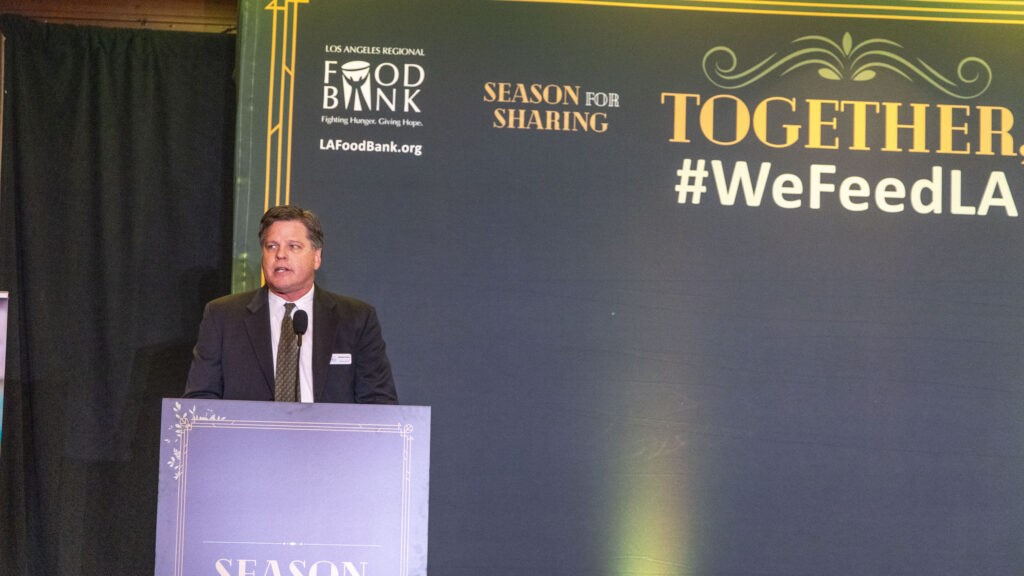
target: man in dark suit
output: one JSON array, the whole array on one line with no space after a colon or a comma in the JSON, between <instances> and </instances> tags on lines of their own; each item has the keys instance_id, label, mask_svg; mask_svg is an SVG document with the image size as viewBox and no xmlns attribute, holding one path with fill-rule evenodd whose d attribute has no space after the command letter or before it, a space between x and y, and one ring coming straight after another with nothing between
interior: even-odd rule
<instances>
[{"instance_id":1,"label":"man in dark suit","mask_svg":"<svg viewBox=\"0 0 1024 576\"><path fill-rule=\"evenodd\" d=\"M209 303L204 313L184 396L195 398L218 398L242 400L268 400L397 404L398 399L377 316L372 306L361 301L325 291L314 285L315 271L320 267L323 242L322 226L314 213L295 206L280 206L269 209L261 220L259 233L265 286L255 291L222 297ZM292 333L292 320L299 309L305 311L309 319L305 334L296 339ZM292 365L292 382L298 372L298 386L282 392L280 368ZM290 360L279 361L284 350L296 350Z\"/></svg>"}]
</instances>

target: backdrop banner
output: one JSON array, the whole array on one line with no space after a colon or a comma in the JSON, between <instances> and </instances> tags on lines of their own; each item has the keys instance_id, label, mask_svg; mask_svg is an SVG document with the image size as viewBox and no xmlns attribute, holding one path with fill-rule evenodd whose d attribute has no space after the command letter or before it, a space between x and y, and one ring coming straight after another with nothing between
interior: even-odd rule
<instances>
[{"instance_id":1,"label":"backdrop banner","mask_svg":"<svg viewBox=\"0 0 1024 576\"><path fill-rule=\"evenodd\" d=\"M157 576L202 574L221 575L347 575L391 574L403 576L426 574L430 435L430 409L425 407L223 401L219 400L190 401L166 399L163 404L156 561Z\"/></svg>"},{"instance_id":2,"label":"backdrop banner","mask_svg":"<svg viewBox=\"0 0 1024 576\"><path fill-rule=\"evenodd\" d=\"M1024 231L1019 213L1024 206L1024 34L1019 7L983 4L782 2L618 2L242 0L234 289L260 286L257 221L267 206L293 202L320 214L326 231L318 284L376 305L402 400L435 409L430 567L440 574L960 574L1024 572L1024 549L1013 537L1024 525L1024 349Z\"/></svg>"}]
</instances>

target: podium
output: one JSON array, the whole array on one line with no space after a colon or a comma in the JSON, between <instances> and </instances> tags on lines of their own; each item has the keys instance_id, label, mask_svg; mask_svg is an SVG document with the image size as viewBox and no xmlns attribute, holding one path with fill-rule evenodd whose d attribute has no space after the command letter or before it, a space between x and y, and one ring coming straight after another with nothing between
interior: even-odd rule
<instances>
[{"instance_id":1,"label":"podium","mask_svg":"<svg viewBox=\"0 0 1024 576\"><path fill-rule=\"evenodd\" d=\"M163 400L155 576L187 576L206 574L221 576L423 576L427 570L430 407L411 406L282 403L215 400L169 399Z\"/></svg>"}]
</instances>

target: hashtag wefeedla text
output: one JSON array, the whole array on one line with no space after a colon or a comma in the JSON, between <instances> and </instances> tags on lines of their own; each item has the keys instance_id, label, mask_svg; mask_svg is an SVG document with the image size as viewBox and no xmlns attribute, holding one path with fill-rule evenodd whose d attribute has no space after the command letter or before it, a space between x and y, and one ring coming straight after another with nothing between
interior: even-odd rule
<instances>
[{"instance_id":1,"label":"hashtag wefeedla text","mask_svg":"<svg viewBox=\"0 0 1024 576\"><path fill-rule=\"evenodd\" d=\"M837 175L837 165L812 164L805 176L791 173L774 173L770 162L762 162L753 174L746 161L736 161L729 171L722 161L685 158L676 173L679 183L675 186L678 204L699 205L709 190L708 179L721 206L734 206L739 202L748 207L760 207L769 199L775 206L785 209L807 208L815 210L836 205L850 212L866 212L873 208L886 213L944 214L986 216L992 213L1017 218L1018 213L1006 175L1001 171L990 171L979 201L975 203L965 198L962 188L962 174L960 170L948 170L938 166L932 166L929 174L909 182L897 177L883 177L873 181L857 175L845 176Z\"/></svg>"}]
</instances>

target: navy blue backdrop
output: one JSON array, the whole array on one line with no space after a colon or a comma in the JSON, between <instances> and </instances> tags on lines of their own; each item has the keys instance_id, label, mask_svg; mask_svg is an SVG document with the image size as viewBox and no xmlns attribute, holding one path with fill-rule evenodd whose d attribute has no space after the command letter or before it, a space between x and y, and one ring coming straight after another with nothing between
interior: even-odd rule
<instances>
[{"instance_id":1,"label":"navy blue backdrop","mask_svg":"<svg viewBox=\"0 0 1024 576\"><path fill-rule=\"evenodd\" d=\"M235 248L237 289L257 283L254 222L266 205L290 201L318 211L328 226L320 284L377 304L404 403L433 405L431 569L437 573L746 574L1013 574L1024 568L1017 536L1024 527L1022 385L1021 154L1021 30L1018 25L763 15L533 3L314 2L303 5L243 2L241 106ZM749 184L733 178L746 166Z\"/></svg>"}]
</instances>

